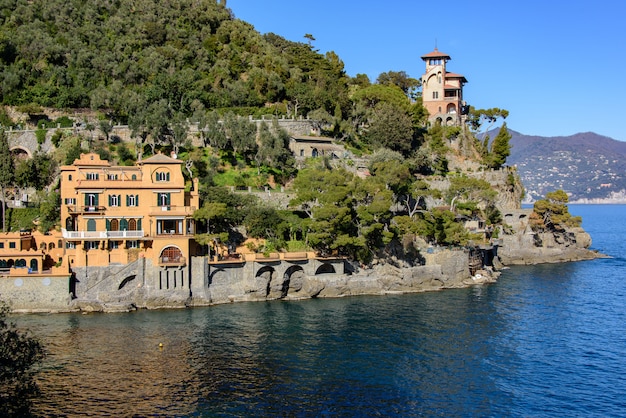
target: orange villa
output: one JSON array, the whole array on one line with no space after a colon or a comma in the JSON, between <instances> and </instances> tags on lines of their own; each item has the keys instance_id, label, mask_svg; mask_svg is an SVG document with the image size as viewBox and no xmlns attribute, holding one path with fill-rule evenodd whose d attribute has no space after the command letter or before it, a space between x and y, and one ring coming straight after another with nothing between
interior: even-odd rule
<instances>
[{"instance_id":1,"label":"orange villa","mask_svg":"<svg viewBox=\"0 0 626 418\"><path fill-rule=\"evenodd\" d=\"M66 254L70 268L96 266L107 266L113 264L126 264L141 257L151 260L154 265L166 269L170 267L185 267L196 248L193 239L195 224L192 215L199 205L199 199L197 179L192 182L191 190L187 192L181 166L183 161L160 154L139 162L134 166L114 166L94 153L84 154L70 166L61 166L61 212L62 234L66 244Z\"/></svg>"}]
</instances>

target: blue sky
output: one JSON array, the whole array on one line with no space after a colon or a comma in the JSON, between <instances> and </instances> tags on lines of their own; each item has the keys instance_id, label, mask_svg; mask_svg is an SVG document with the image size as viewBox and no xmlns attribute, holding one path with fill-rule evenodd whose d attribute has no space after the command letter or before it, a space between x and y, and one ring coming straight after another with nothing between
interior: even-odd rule
<instances>
[{"instance_id":1,"label":"blue sky","mask_svg":"<svg viewBox=\"0 0 626 418\"><path fill-rule=\"evenodd\" d=\"M307 42L303 35L310 33L315 37L314 46L321 54L333 50L343 61L348 75L367 74L373 83L381 72L403 71L418 79L425 69L420 56L433 50L435 46L452 57L446 68L450 71L462 74L469 80L463 91L466 101L477 108L499 107L509 110L508 127L527 135L558 136L590 131L626 142L626 82L623 74L626 69L626 0L565 1L553 0L449 0L445 1L401 0L374 1L322 0L228 0L227 5L236 17L252 24L259 33L272 32L292 41Z\"/></svg>"}]
</instances>

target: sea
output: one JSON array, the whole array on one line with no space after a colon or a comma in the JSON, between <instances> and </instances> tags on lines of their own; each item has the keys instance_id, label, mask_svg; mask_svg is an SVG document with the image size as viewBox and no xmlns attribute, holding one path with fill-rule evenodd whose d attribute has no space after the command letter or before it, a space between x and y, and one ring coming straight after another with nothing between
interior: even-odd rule
<instances>
[{"instance_id":1,"label":"sea","mask_svg":"<svg viewBox=\"0 0 626 418\"><path fill-rule=\"evenodd\" d=\"M31 314L12 317L17 323L45 342L48 354L36 377L41 393L34 401L32 411L35 416L65 417L86 416L132 417L430 417L626 417L626 205L570 205L571 214L583 216L583 225L593 238L592 248L610 257L588 261L514 267L504 270L497 283L428 293L228 304L193 309L142 311L116 314Z\"/></svg>"}]
</instances>

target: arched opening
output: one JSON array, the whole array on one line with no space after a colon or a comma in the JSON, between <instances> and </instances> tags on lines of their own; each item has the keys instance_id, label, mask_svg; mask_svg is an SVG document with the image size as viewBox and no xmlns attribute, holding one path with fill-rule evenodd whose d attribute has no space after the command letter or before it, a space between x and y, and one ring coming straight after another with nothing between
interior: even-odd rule
<instances>
[{"instance_id":1,"label":"arched opening","mask_svg":"<svg viewBox=\"0 0 626 418\"><path fill-rule=\"evenodd\" d=\"M136 231L137 229L137 221L134 219L130 219L128 222L128 230L132 231Z\"/></svg>"},{"instance_id":2,"label":"arched opening","mask_svg":"<svg viewBox=\"0 0 626 418\"><path fill-rule=\"evenodd\" d=\"M256 273L255 277L262 277L266 279L266 296L270 295L271 289L271 283L274 276L275 270L273 267L269 266L265 266L260 269Z\"/></svg>"},{"instance_id":3,"label":"arched opening","mask_svg":"<svg viewBox=\"0 0 626 418\"><path fill-rule=\"evenodd\" d=\"M25 259L17 259L15 262L15 267L23 268L26 267L27 263Z\"/></svg>"},{"instance_id":4,"label":"arched opening","mask_svg":"<svg viewBox=\"0 0 626 418\"><path fill-rule=\"evenodd\" d=\"M49 250L51 250L55 249L55 244L51 242L49 245Z\"/></svg>"},{"instance_id":5,"label":"arched opening","mask_svg":"<svg viewBox=\"0 0 626 418\"><path fill-rule=\"evenodd\" d=\"M321 274L332 274L336 273L335 269L333 265L328 263L324 263L319 267L318 268L315 273L316 275Z\"/></svg>"},{"instance_id":6,"label":"arched opening","mask_svg":"<svg viewBox=\"0 0 626 418\"><path fill-rule=\"evenodd\" d=\"M93 219L89 219L87 222L87 231L96 231L96 221Z\"/></svg>"},{"instance_id":7,"label":"arched opening","mask_svg":"<svg viewBox=\"0 0 626 418\"><path fill-rule=\"evenodd\" d=\"M447 109L447 113L450 114L456 114L457 112L456 105L454 104L448 104Z\"/></svg>"},{"instance_id":8,"label":"arched opening","mask_svg":"<svg viewBox=\"0 0 626 418\"><path fill-rule=\"evenodd\" d=\"M35 259L31 259L30 264L30 270L33 272L37 272L38 270L38 261Z\"/></svg>"},{"instance_id":9,"label":"arched opening","mask_svg":"<svg viewBox=\"0 0 626 418\"><path fill-rule=\"evenodd\" d=\"M75 231L75 225L74 221L72 217L67 217L65 222L67 231Z\"/></svg>"},{"instance_id":10,"label":"arched opening","mask_svg":"<svg viewBox=\"0 0 626 418\"><path fill-rule=\"evenodd\" d=\"M39 249L45 251L47 250L47 244L45 242L41 242L43 243L40 243Z\"/></svg>"},{"instance_id":11,"label":"arched opening","mask_svg":"<svg viewBox=\"0 0 626 418\"><path fill-rule=\"evenodd\" d=\"M110 231L119 231L119 220L117 219L111 219L109 223L109 227Z\"/></svg>"},{"instance_id":12,"label":"arched opening","mask_svg":"<svg viewBox=\"0 0 626 418\"><path fill-rule=\"evenodd\" d=\"M184 258L181 251L178 247L172 246L168 246L162 250L160 258L163 263L179 263Z\"/></svg>"},{"instance_id":13,"label":"arched opening","mask_svg":"<svg viewBox=\"0 0 626 418\"><path fill-rule=\"evenodd\" d=\"M301 289L302 281L296 278L303 278L304 274L304 271L302 267L298 265L294 265L285 270L282 291L282 298L286 297L291 287L297 291ZM292 286L292 277L294 284L297 286Z\"/></svg>"},{"instance_id":14,"label":"arched opening","mask_svg":"<svg viewBox=\"0 0 626 418\"><path fill-rule=\"evenodd\" d=\"M317 157L319 154L318 150L316 149L318 148L313 148L312 151L312 157Z\"/></svg>"}]
</instances>

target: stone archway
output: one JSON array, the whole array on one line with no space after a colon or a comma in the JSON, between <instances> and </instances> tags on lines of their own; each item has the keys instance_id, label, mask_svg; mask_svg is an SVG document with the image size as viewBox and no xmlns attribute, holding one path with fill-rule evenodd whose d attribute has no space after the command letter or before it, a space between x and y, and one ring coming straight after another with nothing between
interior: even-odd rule
<instances>
[{"instance_id":1,"label":"stone archway","mask_svg":"<svg viewBox=\"0 0 626 418\"><path fill-rule=\"evenodd\" d=\"M284 272L283 279L281 295L282 298L286 297L290 290L297 292L302 289L304 278L304 269L299 265L292 265Z\"/></svg>"},{"instance_id":2,"label":"stone archway","mask_svg":"<svg viewBox=\"0 0 626 418\"><path fill-rule=\"evenodd\" d=\"M315 275L322 274L332 274L336 273L336 271L333 265L329 263L325 263L320 266L316 269Z\"/></svg>"}]
</instances>

